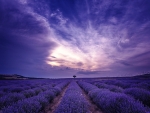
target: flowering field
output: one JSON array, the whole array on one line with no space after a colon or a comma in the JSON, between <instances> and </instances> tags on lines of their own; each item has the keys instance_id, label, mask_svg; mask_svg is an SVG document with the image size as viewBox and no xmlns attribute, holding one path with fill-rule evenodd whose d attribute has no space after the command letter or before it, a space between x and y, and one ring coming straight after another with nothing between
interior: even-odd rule
<instances>
[{"instance_id":1,"label":"flowering field","mask_svg":"<svg viewBox=\"0 0 150 113\"><path fill-rule=\"evenodd\" d=\"M26 80L0 80L0 113L150 113L150 80L146 79L137 79L132 78L118 79L93 79L79 79L75 78L76 79L48 79Z\"/></svg>"}]
</instances>

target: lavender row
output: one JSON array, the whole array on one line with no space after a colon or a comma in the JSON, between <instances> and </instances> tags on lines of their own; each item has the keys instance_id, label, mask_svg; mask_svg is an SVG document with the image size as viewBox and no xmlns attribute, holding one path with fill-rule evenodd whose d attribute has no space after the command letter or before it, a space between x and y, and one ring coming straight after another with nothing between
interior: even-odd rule
<instances>
[{"instance_id":1,"label":"lavender row","mask_svg":"<svg viewBox=\"0 0 150 113\"><path fill-rule=\"evenodd\" d=\"M145 89L150 91L150 81L146 80L148 81L144 80L146 81L140 80L107 80L102 82L105 83L109 85L115 85L121 87L125 89L127 88L131 88L135 87Z\"/></svg>"},{"instance_id":2,"label":"lavender row","mask_svg":"<svg viewBox=\"0 0 150 113\"><path fill-rule=\"evenodd\" d=\"M90 97L96 104L100 109L106 113L147 113L147 109L145 108L143 104L142 104L138 101L135 100L129 96L126 95L122 93L118 93L112 92L106 89L100 89L97 87L89 83L83 82L78 82L81 87L87 92Z\"/></svg>"},{"instance_id":3,"label":"lavender row","mask_svg":"<svg viewBox=\"0 0 150 113\"><path fill-rule=\"evenodd\" d=\"M140 101L145 105L149 106L150 108L150 92L144 89L138 88L127 88L129 89L125 89L124 92L126 94L130 95L135 98L135 99Z\"/></svg>"},{"instance_id":4,"label":"lavender row","mask_svg":"<svg viewBox=\"0 0 150 113\"><path fill-rule=\"evenodd\" d=\"M19 93L25 90L33 89L38 87L42 87L43 86L38 86L34 85L36 86L31 86L17 87L18 86L12 87L14 86L8 87L9 86L1 88L0 91L4 93L5 94L12 93L16 93L14 92Z\"/></svg>"},{"instance_id":5,"label":"lavender row","mask_svg":"<svg viewBox=\"0 0 150 113\"><path fill-rule=\"evenodd\" d=\"M44 85L48 84L53 80L45 79L38 79L36 80L0 80L0 88L4 86L11 86L15 85L18 86L22 86L20 87L24 86L37 85L35 86L40 85Z\"/></svg>"},{"instance_id":6,"label":"lavender row","mask_svg":"<svg viewBox=\"0 0 150 113\"><path fill-rule=\"evenodd\" d=\"M0 91L3 92L9 93L12 92L21 92L21 91L33 88L39 87L45 85L52 85L50 84L54 85L50 82L48 83L44 83L40 84L42 83L39 84L35 82L35 85L33 81L33 83L27 84L28 83L24 84L23 83L21 84L17 84L9 86L4 86L0 87Z\"/></svg>"},{"instance_id":7,"label":"lavender row","mask_svg":"<svg viewBox=\"0 0 150 113\"><path fill-rule=\"evenodd\" d=\"M5 95L5 96L13 93L28 93L28 92L33 92L34 89L35 91L39 89L42 89L43 90L49 87L52 87L52 85L43 85L43 86L29 87L29 86L26 86L27 88L23 88L22 90L19 90L20 88L16 88L14 89L15 90L15 92L3 92L3 91L0 91L0 97L4 96ZM13 89L11 87L8 87L8 89ZM23 89L24 89L24 90ZM19 90L19 91L18 91Z\"/></svg>"},{"instance_id":8,"label":"lavender row","mask_svg":"<svg viewBox=\"0 0 150 113\"><path fill-rule=\"evenodd\" d=\"M29 91L35 88L43 87L50 86L54 86L60 82L56 81L58 82L54 81L56 82L51 82L41 83L39 85L36 81L34 85L34 81L32 84L27 84L29 83L23 84L22 82L22 85L17 84L19 85L18 86L16 85L8 86L4 86L0 87L0 97L1 97L8 94L13 93L21 93L27 90L29 90Z\"/></svg>"},{"instance_id":9,"label":"lavender row","mask_svg":"<svg viewBox=\"0 0 150 113\"><path fill-rule=\"evenodd\" d=\"M58 80L44 79L39 79L37 80L8 80L10 81L6 80L0 80L0 84L3 84L1 85L0 86L0 97L4 95L3 94L16 92L18 93L24 90L32 89L33 88L40 87L46 85L50 85L54 86L59 83L63 81Z\"/></svg>"},{"instance_id":10,"label":"lavender row","mask_svg":"<svg viewBox=\"0 0 150 113\"><path fill-rule=\"evenodd\" d=\"M134 88L131 88L121 89L120 87L112 85L108 85L103 83L97 82L95 82L94 85L95 85L99 88L102 88L107 89L114 92L121 92L131 96L137 100L141 101L143 104L150 107L150 92L149 91L144 89L134 87L136 88L132 87Z\"/></svg>"},{"instance_id":11,"label":"lavender row","mask_svg":"<svg viewBox=\"0 0 150 113\"><path fill-rule=\"evenodd\" d=\"M14 104L3 109L2 110L3 113L39 113L42 109L43 111L44 107L50 103L56 95L58 95L62 89L63 88L69 83L67 82L63 82L57 85L53 88L49 88L49 89L45 91L40 93L36 96L21 100Z\"/></svg>"},{"instance_id":12,"label":"lavender row","mask_svg":"<svg viewBox=\"0 0 150 113\"><path fill-rule=\"evenodd\" d=\"M23 91L19 93L8 93L0 98L0 109L3 109L1 108L6 107L12 104L13 103L15 103L20 100L34 96L38 95L39 93L47 90L50 88L52 88L52 86L44 85L46 86L43 86L36 88L31 89Z\"/></svg>"},{"instance_id":13,"label":"lavender row","mask_svg":"<svg viewBox=\"0 0 150 113\"><path fill-rule=\"evenodd\" d=\"M110 91L117 92L123 92L123 89L121 87L113 85L109 85L104 83L99 82L95 82L93 85L95 85L99 88L109 89Z\"/></svg>"},{"instance_id":14,"label":"lavender row","mask_svg":"<svg viewBox=\"0 0 150 113\"><path fill-rule=\"evenodd\" d=\"M81 89L76 82L71 82L68 88L63 97L61 102L60 103L58 107L55 111L55 113L89 113L88 108L88 103L84 97L82 93Z\"/></svg>"}]
</instances>

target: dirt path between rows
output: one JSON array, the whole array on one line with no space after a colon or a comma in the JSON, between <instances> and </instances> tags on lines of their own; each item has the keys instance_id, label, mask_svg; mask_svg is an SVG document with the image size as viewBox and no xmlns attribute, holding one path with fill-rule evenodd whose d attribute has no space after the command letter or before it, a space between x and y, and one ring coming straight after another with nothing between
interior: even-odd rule
<instances>
[{"instance_id":1,"label":"dirt path between rows","mask_svg":"<svg viewBox=\"0 0 150 113\"><path fill-rule=\"evenodd\" d=\"M61 101L63 96L64 96L65 93L69 85L69 83L61 92L58 96L55 97L51 103L47 106L43 112L44 113L54 113L55 109L57 108Z\"/></svg>"},{"instance_id":2,"label":"dirt path between rows","mask_svg":"<svg viewBox=\"0 0 150 113\"><path fill-rule=\"evenodd\" d=\"M89 103L89 107L90 113L104 113L99 109L101 108L98 108L96 104L92 101L85 91L80 87L85 98L88 102Z\"/></svg>"}]
</instances>

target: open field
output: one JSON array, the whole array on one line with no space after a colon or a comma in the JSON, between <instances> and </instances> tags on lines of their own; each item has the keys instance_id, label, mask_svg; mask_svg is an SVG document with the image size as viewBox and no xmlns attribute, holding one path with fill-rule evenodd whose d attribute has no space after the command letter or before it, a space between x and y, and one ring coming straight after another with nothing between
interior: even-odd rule
<instances>
[{"instance_id":1,"label":"open field","mask_svg":"<svg viewBox=\"0 0 150 113\"><path fill-rule=\"evenodd\" d=\"M150 113L150 0L0 0L0 113Z\"/></svg>"},{"instance_id":2,"label":"open field","mask_svg":"<svg viewBox=\"0 0 150 113\"><path fill-rule=\"evenodd\" d=\"M132 77L130 78L101 78L83 79L79 78L71 79L50 79L16 80L0 80L0 112L3 113L150 113L150 79L148 78Z\"/></svg>"}]
</instances>

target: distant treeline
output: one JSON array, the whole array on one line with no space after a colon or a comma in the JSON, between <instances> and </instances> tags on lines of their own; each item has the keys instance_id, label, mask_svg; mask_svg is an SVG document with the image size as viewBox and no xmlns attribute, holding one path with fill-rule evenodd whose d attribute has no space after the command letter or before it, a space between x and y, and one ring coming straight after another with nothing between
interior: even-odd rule
<instances>
[{"instance_id":1,"label":"distant treeline","mask_svg":"<svg viewBox=\"0 0 150 113\"><path fill-rule=\"evenodd\" d=\"M21 75L15 74L0 74L0 80L14 80L27 79L42 79L44 78L39 78L29 77L25 77Z\"/></svg>"}]
</instances>

